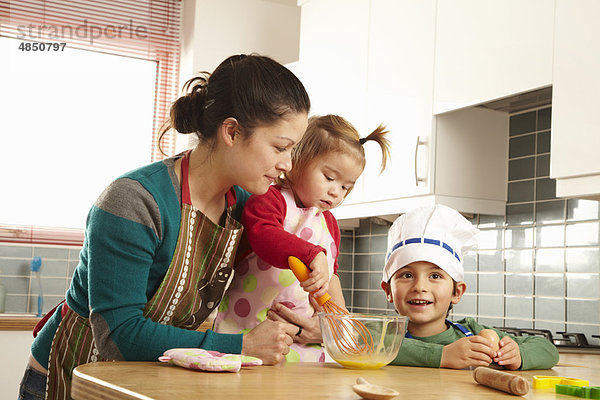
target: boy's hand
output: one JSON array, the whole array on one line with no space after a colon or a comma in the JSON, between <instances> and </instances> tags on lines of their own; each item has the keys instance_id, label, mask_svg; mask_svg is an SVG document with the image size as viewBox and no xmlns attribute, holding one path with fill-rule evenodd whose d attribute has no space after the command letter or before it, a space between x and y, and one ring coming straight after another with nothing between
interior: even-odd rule
<instances>
[{"instance_id":1,"label":"boy's hand","mask_svg":"<svg viewBox=\"0 0 600 400\"><path fill-rule=\"evenodd\" d=\"M326 255L322 251L315 256L315 257L309 266L310 272L308 280L307 279L299 284L307 293L316 292L314 297L319 297L323 295L328 291L329 273L329 268Z\"/></svg>"},{"instance_id":2,"label":"boy's hand","mask_svg":"<svg viewBox=\"0 0 600 400\"><path fill-rule=\"evenodd\" d=\"M443 350L440 365L441 368L463 369L472 366L488 366L492 361L494 353L489 346L489 342L484 338L474 334L473 336L465 337L443 347Z\"/></svg>"},{"instance_id":3,"label":"boy's hand","mask_svg":"<svg viewBox=\"0 0 600 400\"><path fill-rule=\"evenodd\" d=\"M493 360L498 364L510 370L516 370L521 367L522 361L519 346L512 338L508 336L504 336L499 343L499 349L495 356Z\"/></svg>"}]
</instances>

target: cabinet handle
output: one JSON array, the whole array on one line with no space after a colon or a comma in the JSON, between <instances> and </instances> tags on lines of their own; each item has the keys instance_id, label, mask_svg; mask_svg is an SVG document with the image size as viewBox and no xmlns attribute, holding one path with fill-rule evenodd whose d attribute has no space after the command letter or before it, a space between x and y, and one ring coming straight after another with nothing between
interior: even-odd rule
<instances>
[{"instance_id":1,"label":"cabinet handle","mask_svg":"<svg viewBox=\"0 0 600 400\"><path fill-rule=\"evenodd\" d=\"M421 145L426 145L427 143L427 138L421 138L421 136L417 136L416 144L415 148L414 163L415 185L418 186L420 181L421 182L426 182L426 178L422 178L418 177L418 150Z\"/></svg>"}]
</instances>

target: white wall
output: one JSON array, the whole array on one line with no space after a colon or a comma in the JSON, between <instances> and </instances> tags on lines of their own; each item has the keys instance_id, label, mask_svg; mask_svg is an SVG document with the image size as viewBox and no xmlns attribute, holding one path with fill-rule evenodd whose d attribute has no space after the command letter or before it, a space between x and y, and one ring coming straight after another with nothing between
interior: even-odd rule
<instances>
[{"instance_id":1,"label":"white wall","mask_svg":"<svg viewBox=\"0 0 600 400\"><path fill-rule=\"evenodd\" d=\"M184 27L181 76L184 81L200 71L213 71L221 61L233 54L256 52L271 57L284 64L297 61L299 52L300 7L271 1L259 0L184 0L183 18Z\"/></svg>"},{"instance_id":2,"label":"white wall","mask_svg":"<svg viewBox=\"0 0 600 400\"><path fill-rule=\"evenodd\" d=\"M30 347L33 340L32 331L0 331L0 400L13 400L17 398L19 386L21 380L27 364L30 351Z\"/></svg>"},{"instance_id":3,"label":"white wall","mask_svg":"<svg viewBox=\"0 0 600 400\"><path fill-rule=\"evenodd\" d=\"M300 9L294 1L258 0L184 0L183 9L183 33L179 88L189 79L202 71L213 71L223 60L232 55L253 52L270 57L283 64L297 61L299 57L300 17ZM178 135L176 152L182 151L189 147L188 140L193 139L191 135Z\"/></svg>"}]
</instances>

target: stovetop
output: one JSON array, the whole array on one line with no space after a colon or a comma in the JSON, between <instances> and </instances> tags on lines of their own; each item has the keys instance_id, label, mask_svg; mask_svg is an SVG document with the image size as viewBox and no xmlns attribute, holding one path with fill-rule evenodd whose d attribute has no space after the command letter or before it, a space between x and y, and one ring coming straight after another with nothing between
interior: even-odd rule
<instances>
[{"instance_id":1,"label":"stovetop","mask_svg":"<svg viewBox=\"0 0 600 400\"><path fill-rule=\"evenodd\" d=\"M576 332L556 332L562 337L553 337L552 332L544 329L533 329L505 327L494 327L494 328L512 335L515 336L542 336L549 340L557 347L560 352L578 352L600 354L600 345L591 344L589 343L585 334ZM592 335L592 338L600 338L600 335Z\"/></svg>"}]
</instances>

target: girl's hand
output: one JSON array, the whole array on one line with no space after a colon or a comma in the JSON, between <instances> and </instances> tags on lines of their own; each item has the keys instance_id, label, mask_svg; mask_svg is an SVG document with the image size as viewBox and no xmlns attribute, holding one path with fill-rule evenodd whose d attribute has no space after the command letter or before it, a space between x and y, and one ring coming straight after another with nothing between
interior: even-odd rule
<instances>
[{"instance_id":1,"label":"girl's hand","mask_svg":"<svg viewBox=\"0 0 600 400\"><path fill-rule=\"evenodd\" d=\"M297 327L283 322L277 322L267 319L259 324L249 332L243 336L242 354L245 355L257 357L261 359L265 365L275 365L280 363L284 360L284 356L289 352L289 347L293 342L292 336L297 332Z\"/></svg>"},{"instance_id":2,"label":"girl's hand","mask_svg":"<svg viewBox=\"0 0 600 400\"><path fill-rule=\"evenodd\" d=\"M321 343L322 339L318 318L315 314L310 318L298 315L297 313L280 303L275 303L267 313L268 319L291 325L295 331L293 337L294 342L303 344L310 343ZM300 335L295 336L299 332L299 327L303 327Z\"/></svg>"},{"instance_id":3,"label":"girl's hand","mask_svg":"<svg viewBox=\"0 0 600 400\"><path fill-rule=\"evenodd\" d=\"M440 366L444 368L461 369L467 368L473 366L488 366L492 361L494 353L489 345L489 341L484 338L474 334L473 336L465 337L445 346L444 346L441 359Z\"/></svg>"},{"instance_id":4,"label":"girl's hand","mask_svg":"<svg viewBox=\"0 0 600 400\"><path fill-rule=\"evenodd\" d=\"M327 258L324 252L320 252L315 257L309 266L310 272L308 280L307 279L299 284L305 291L310 293L315 292L314 297L319 297L328 292L329 272L329 268Z\"/></svg>"},{"instance_id":5,"label":"girl's hand","mask_svg":"<svg viewBox=\"0 0 600 400\"><path fill-rule=\"evenodd\" d=\"M499 343L499 349L495 356L493 360L498 364L510 370L517 370L522 365L522 360L520 354L520 350L518 345L512 338L508 336L504 336Z\"/></svg>"}]
</instances>

